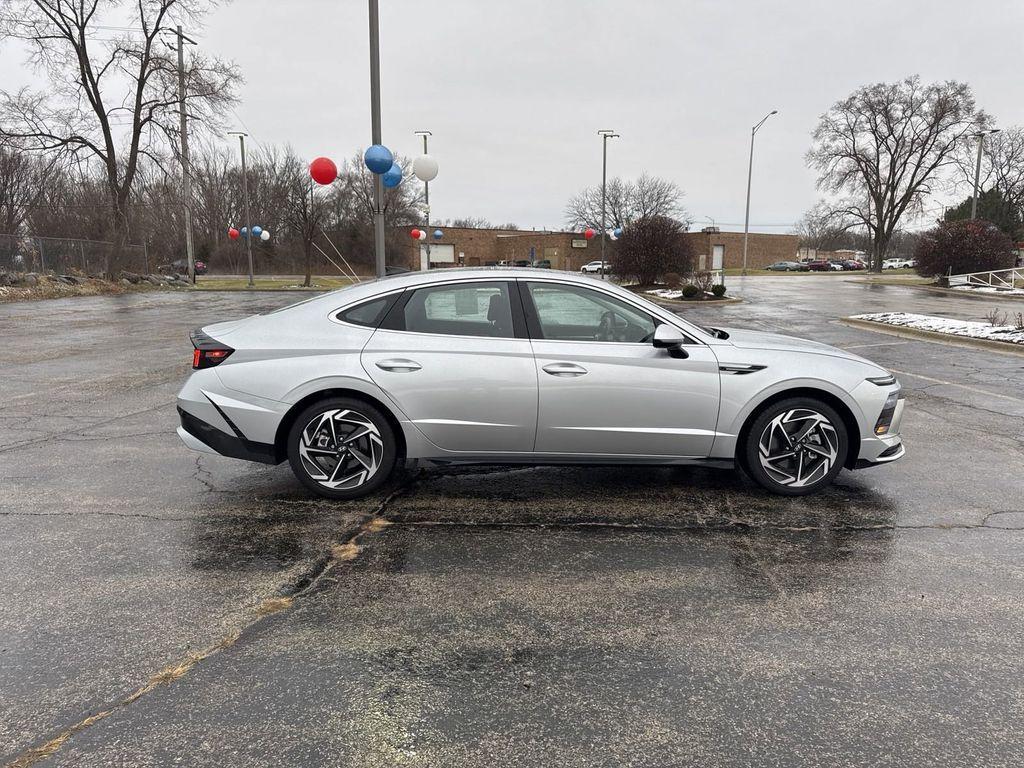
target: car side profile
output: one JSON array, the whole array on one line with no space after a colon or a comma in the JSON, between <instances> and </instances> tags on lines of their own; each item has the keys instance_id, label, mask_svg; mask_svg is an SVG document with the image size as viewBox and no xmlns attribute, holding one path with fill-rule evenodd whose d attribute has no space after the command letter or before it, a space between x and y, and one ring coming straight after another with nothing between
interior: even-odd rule
<instances>
[{"instance_id":1,"label":"car side profile","mask_svg":"<svg viewBox=\"0 0 1024 768\"><path fill-rule=\"evenodd\" d=\"M808 271L809 269L807 265L799 262L787 261L780 261L772 264L766 267L767 270L774 271Z\"/></svg>"},{"instance_id":2,"label":"car side profile","mask_svg":"<svg viewBox=\"0 0 1024 768\"><path fill-rule=\"evenodd\" d=\"M601 260L595 260L583 265L580 270L583 274L601 274L603 270L607 269L606 265Z\"/></svg>"},{"instance_id":3,"label":"car side profile","mask_svg":"<svg viewBox=\"0 0 1024 768\"><path fill-rule=\"evenodd\" d=\"M288 460L298 480L316 494L337 499L355 498L379 488L399 465L502 464L597 464L738 466L770 492L798 496L826 487L840 471L894 462L905 453L899 432L905 402L893 374L854 354L822 344L776 334L700 327L620 287L585 276L534 269L474 268L415 272L350 286L267 314L211 325L192 333L194 371L178 395L179 437L193 450L273 464Z\"/></svg>"}]
</instances>

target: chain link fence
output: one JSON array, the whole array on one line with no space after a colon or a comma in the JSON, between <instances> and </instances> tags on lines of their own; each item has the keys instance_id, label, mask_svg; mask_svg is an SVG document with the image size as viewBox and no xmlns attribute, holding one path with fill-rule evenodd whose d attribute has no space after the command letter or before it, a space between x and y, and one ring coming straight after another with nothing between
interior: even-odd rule
<instances>
[{"instance_id":1,"label":"chain link fence","mask_svg":"<svg viewBox=\"0 0 1024 768\"><path fill-rule=\"evenodd\" d=\"M115 245L111 242L82 239L11 235L0 234L0 271L45 273L49 271L59 274L78 272L88 275L97 275L105 272ZM146 245L124 245L120 260L121 269L139 274L149 274L157 270L157 264L151 264Z\"/></svg>"}]
</instances>

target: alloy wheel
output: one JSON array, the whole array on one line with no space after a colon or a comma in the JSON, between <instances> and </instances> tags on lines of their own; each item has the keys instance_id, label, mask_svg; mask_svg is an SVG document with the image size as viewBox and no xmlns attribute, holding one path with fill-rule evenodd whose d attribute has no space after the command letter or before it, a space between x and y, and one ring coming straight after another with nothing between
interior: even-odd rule
<instances>
[{"instance_id":1,"label":"alloy wheel","mask_svg":"<svg viewBox=\"0 0 1024 768\"><path fill-rule=\"evenodd\" d=\"M808 408L796 408L785 411L774 418L766 425L759 439L759 453L760 465L771 479L780 485L795 488L811 485L825 478L835 465L839 452L839 438L835 427L823 414Z\"/></svg>"},{"instance_id":2,"label":"alloy wheel","mask_svg":"<svg viewBox=\"0 0 1024 768\"><path fill-rule=\"evenodd\" d=\"M379 429L369 418L351 409L331 409L318 414L306 424L299 437L298 453L303 467L309 477L323 487L335 490L344 490L357 488L365 484L377 473L383 458L384 446Z\"/></svg>"}]
</instances>

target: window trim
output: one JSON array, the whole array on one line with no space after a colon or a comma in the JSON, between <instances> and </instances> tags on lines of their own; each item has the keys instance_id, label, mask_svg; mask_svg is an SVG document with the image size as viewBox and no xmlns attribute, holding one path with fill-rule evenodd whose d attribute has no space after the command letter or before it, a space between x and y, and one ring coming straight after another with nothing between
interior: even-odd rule
<instances>
[{"instance_id":1,"label":"window trim","mask_svg":"<svg viewBox=\"0 0 1024 768\"><path fill-rule=\"evenodd\" d=\"M429 336L438 337L499 340L505 339L528 340L527 323L521 300L517 301L518 288L517 281L501 278L475 278L473 279L452 280L410 287L403 290L401 295L384 316L378 326L378 330L385 330L389 332L409 334L418 337ZM491 336L464 334L432 333L405 329L404 309L416 291L438 289L450 286L468 286L475 283L495 284L504 285L508 296L513 329L511 336Z\"/></svg>"},{"instance_id":2,"label":"window trim","mask_svg":"<svg viewBox=\"0 0 1024 768\"><path fill-rule=\"evenodd\" d=\"M531 278L516 279L520 285L519 292L526 314L526 320L531 340L542 341L551 343L584 344L631 345L651 346L651 342L607 341L595 339L591 340L551 339L545 338L528 283L574 288L601 294L631 307L635 311L651 318L656 328L663 324L669 324L665 319L653 314L646 309L616 294L591 285L585 285L553 279L540 280ZM696 338L684 328L675 325L688 339L682 346L706 346Z\"/></svg>"}]
</instances>

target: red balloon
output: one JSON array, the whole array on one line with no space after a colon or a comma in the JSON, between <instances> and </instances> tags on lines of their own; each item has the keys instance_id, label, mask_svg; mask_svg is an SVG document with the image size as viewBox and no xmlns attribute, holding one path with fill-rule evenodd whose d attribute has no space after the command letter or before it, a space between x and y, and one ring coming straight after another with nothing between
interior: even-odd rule
<instances>
[{"instance_id":1,"label":"red balloon","mask_svg":"<svg viewBox=\"0 0 1024 768\"><path fill-rule=\"evenodd\" d=\"M228 235L231 240L236 240L240 236L240 232L236 228L232 227L228 231Z\"/></svg>"},{"instance_id":2,"label":"red balloon","mask_svg":"<svg viewBox=\"0 0 1024 768\"><path fill-rule=\"evenodd\" d=\"M414 239L419 239L419 229L415 228L411 230L410 231L410 237Z\"/></svg>"},{"instance_id":3,"label":"red balloon","mask_svg":"<svg viewBox=\"0 0 1024 768\"><path fill-rule=\"evenodd\" d=\"M589 240L593 238L595 234L595 231L591 228L589 228L585 230L584 235L587 240Z\"/></svg>"},{"instance_id":4,"label":"red balloon","mask_svg":"<svg viewBox=\"0 0 1024 768\"><path fill-rule=\"evenodd\" d=\"M321 185L327 185L332 183L337 177L338 173L336 164L331 159L324 157L318 157L312 161L309 167L309 171L312 178L315 182Z\"/></svg>"}]
</instances>

